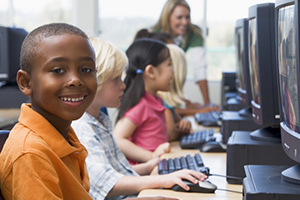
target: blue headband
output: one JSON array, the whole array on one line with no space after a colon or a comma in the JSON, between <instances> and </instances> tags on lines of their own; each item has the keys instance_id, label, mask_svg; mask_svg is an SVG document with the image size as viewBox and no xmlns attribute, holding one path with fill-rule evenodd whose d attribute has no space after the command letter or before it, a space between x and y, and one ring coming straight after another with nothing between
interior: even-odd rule
<instances>
[{"instance_id":1,"label":"blue headband","mask_svg":"<svg viewBox=\"0 0 300 200\"><path fill-rule=\"evenodd\" d=\"M136 74L139 74L143 72L141 69L137 69L136 72Z\"/></svg>"}]
</instances>

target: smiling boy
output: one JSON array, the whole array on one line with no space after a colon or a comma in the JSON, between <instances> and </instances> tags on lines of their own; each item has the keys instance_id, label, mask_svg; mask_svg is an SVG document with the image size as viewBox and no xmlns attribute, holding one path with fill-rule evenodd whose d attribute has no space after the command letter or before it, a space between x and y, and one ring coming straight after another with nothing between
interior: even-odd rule
<instances>
[{"instance_id":1,"label":"smiling boy","mask_svg":"<svg viewBox=\"0 0 300 200\"><path fill-rule=\"evenodd\" d=\"M23 104L18 122L11 131L9 136L0 155L0 183L2 194L6 200L13 199L92 199L88 193L90 185L85 162L87 155L86 149L79 141L70 125L72 121L80 118L93 100L97 86L94 52L86 34L74 26L62 23L54 23L39 27L28 34L23 43L21 51L21 68L17 75L17 82L20 89L25 95L30 97L31 104Z\"/></svg>"}]
</instances>

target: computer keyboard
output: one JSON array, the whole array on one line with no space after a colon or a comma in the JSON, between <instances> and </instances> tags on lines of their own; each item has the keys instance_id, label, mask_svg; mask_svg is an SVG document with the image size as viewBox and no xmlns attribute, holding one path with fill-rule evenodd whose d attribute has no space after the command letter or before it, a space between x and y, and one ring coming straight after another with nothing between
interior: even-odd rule
<instances>
[{"instance_id":1,"label":"computer keyboard","mask_svg":"<svg viewBox=\"0 0 300 200\"><path fill-rule=\"evenodd\" d=\"M221 115L220 111L210 111L212 112L200 113L196 113L195 116L194 116L197 123L202 125L205 126L221 126Z\"/></svg>"},{"instance_id":2,"label":"computer keyboard","mask_svg":"<svg viewBox=\"0 0 300 200\"><path fill-rule=\"evenodd\" d=\"M190 169L204 173L208 175L209 173L209 168L204 166L204 164L200 154L198 153L197 153L193 156L189 154L188 155L174 158L164 159L161 160L158 165L158 173L161 174L167 174L183 169Z\"/></svg>"},{"instance_id":3,"label":"computer keyboard","mask_svg":"<svg viewBox=\"0 0 300 200\"><path fill-rule=\"evenodd\" d=\"M164 159L159 162L158 167L158 172L160 175L167 174L183 169L189 169L204 173L204 174L209 175L210 173L210 169L204 165L203 161L200 154L198 153L197 153L193 156L189 154L188 155L174 158ZM215 191L218 187L216 186L207 180L203 182L199 181L199 183L195 184L189 181L185 180L184 181L190 188L189 192L211 193ZM175 185L171 188L176 191L185 191L184 189L177 185Z\"/></svg>"},{"instance_id":4,"label":"computer keyboard","mask_svg":"<svg viewBox=\"0 0 300 200\"><path fill-rule=\"evenodd\" d=\"M214 141L216 140L216 137L214 137L214 131L213 129L209 129L207 130L203 130L197 131L192 134L186 135L181 137L180 141L180 145L182 149L193 149L198 148L203 144L207 142Z\"/></svg>"}]
</instances>

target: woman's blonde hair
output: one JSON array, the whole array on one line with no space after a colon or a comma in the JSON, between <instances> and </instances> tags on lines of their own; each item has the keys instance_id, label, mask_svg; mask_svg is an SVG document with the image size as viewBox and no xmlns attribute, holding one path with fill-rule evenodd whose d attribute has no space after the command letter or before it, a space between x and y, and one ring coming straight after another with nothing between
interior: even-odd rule
<instances>
[{"instance_id":1,"label":"woman's blonde hair","mask_svg":"<svg viewBox=\"0 0 300 200\"><path fill-rule=\"evenodd\" d=\"M100 90L102 86L103 82L105 82L110 77L114 78L121 75L128 64L128 60L126 55L123 51L113 44L107 41L100 39L101 38L89 37L90 40L95 52L96 62L97 75L98 87L97 89Z\"/></svg>"},{"instance_id":2,"label":"woman's blonde hair","mask_svg":"<svg viewBox=\"0 0 300 200\"><path fill-rule=\"evenodd\" d=\"M172 32L170 24L170 17L172 13L176 6L183 6L185 7L191 12L190 6L188 4L185 0L167 0L163 8L160 16L158 22L151 28L155 31L160 31L165 32L169 34ZM182 37L184 37L184 42L185 42L190 32L193 32L197 34L201 37L202 37L199 27L198 27L194 25L190 22L190 23L188 26L186 34Z\"/></svg>"},{"instance_id":3,"label":"woman's blonde hair","mask_svg":"<svg viewBox=\"0 0 300 200\"><path fill-rule=\"evenodd\" d=\"M179 107L183 103L182 99L184 99L183 88L184 84L186 80L187 69L187 65L184 52L181 48L174 44L167 44L168 50L169 48L171 58L172 60L172 64L174 72L171 86L170 91L166 92L159 91L158 94L165 102L168 106L173 107Z\"/></svg>"}]
</instances>

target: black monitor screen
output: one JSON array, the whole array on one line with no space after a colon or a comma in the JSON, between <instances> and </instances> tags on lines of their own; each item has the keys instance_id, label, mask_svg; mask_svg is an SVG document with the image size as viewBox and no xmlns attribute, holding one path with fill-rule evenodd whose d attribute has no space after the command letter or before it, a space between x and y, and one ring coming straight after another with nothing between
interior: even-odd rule
<instances>
[{"instance_id":1,"label":"black monitor screen","mask_svg":"<svg viewBox=\"0 0 300 200\"><path fill-rule=\"evenodd\" d=\"M248 39L249 45L249 68L251 84L252 92L252 96L253 100L256 104L260 105L260 94L258 77L257 72L258 74L258 65L256 47L257 40L256 31L256 18L252 18L254 19L249 20L249 41Z\"/></svg>"},{"instance_id":2,"label":"black monitor screen","mask_svg":"<svg viewBox=\"0 0 300 200\"><path fill-rule=\"evenodd\" d=\"M241 28L236 29L235 42L237 50L237 77L239 81L238 83L238 87L242 89L242 90L246 90L245 81L245 79L243 69L243 60L244 44L243 29Z\"/></svg>"},{"instance_id":3,"label":"black monitor screen","mask_svg":"<svg viewBox=\"0 0 300 200\"><path fill-rule=\"evenodd\" d=\"M278 16L278 58L280 78L281 90L282 109L283 115L283 119L289 129L300 132L300 123L298 101L297 76L296 61L295 52L296 54L295 41L295 36L294 32L295 28L294 23L294 11L295 5L291 5L279 9Z\"/></svg>"}]
</instances>

